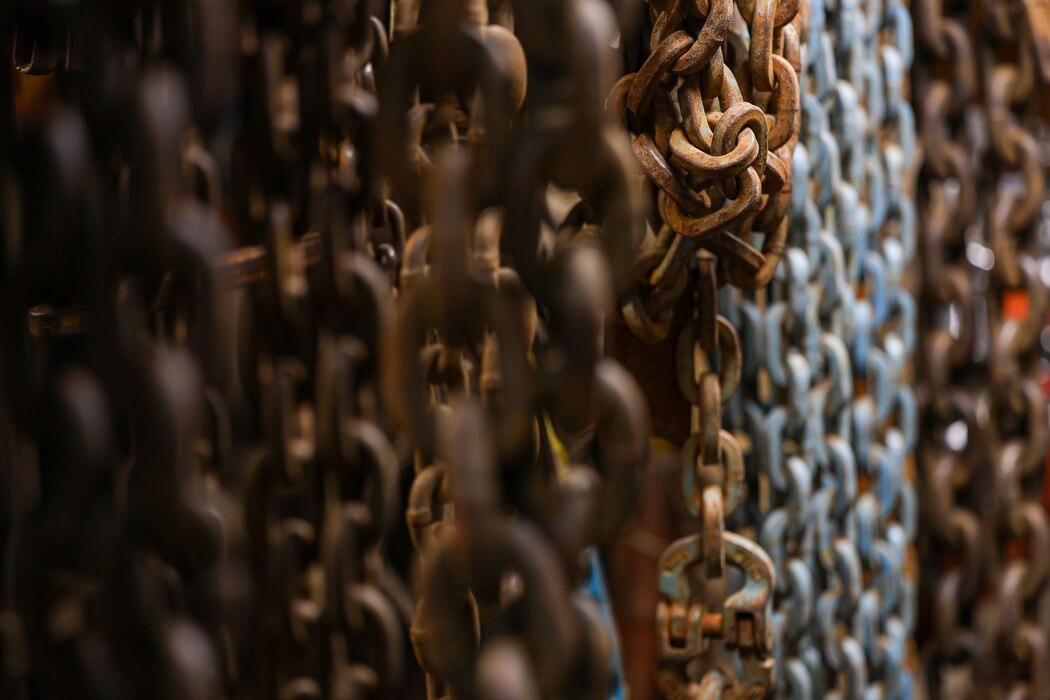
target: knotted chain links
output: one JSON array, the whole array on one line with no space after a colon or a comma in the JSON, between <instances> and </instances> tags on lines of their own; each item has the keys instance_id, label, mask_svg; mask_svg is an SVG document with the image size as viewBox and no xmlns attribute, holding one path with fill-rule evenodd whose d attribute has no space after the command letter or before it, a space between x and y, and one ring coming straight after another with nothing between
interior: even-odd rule
<instances>
[{"instance_id":1,"label":"knotted chain links","mask_svg":"<svg viewBox=\"0 0 1050 700\"><path fill-rule=\"evenodd\" d=\"M732 3L728 0L706 3L670 0L649 5L651 27L648 56L638 70L619 79L608 99L611 120L631 132L633 149L643 171L658 190L654 236L645 244L637 266L642 279L623 299L623 318L637 336L653 344L669 335L675 302L688 286L688 271L696 250L705 249L718 255L723 280L751 291L767 285L782 255L787 230L786 209L790 188L790 158L799 130L799 34L795 20L799 4L793 0ZM747 241L751 233L764 236L760 252Z\"/></svg>"},{"instance_id":2,"label":"knotted chain links","mask_svg":"<svg viewBox=\"0 0 1050 700\"><path fill-rule=\"evenodd\" d=\"M1034 107L1036 86L1047 81L1045 18L1036 2L983 3L981 11L929 1L915 4L918 44L929 68L921 72L921 127L926 160L922 181L922 234L924 291L923 414L931 429L924 434L922 508L927 566L932 573L929 596L931 629L924 653L926 688L931 697L1038 697L1049 692L1047 637L1050 609L1047 550L1050 525L1043 499L1048 441L1046 397L1040 385L1040 336L1047 322L1046 246L1036 235L1046 195L1045 158L1038 141L1046 129Z\"/></svg>"},{"instance_id":3,"label":"knotted chain links","mask_svg":"<svg viewBox=\"0 0 1050 700\"><path fill-rule=\"evenodd\" d=\"M719 283L751 291L768 285L781 259L787 235L792 152L800 131L798 71L801 67L797 2L650 2L648 54L636 71L621 78L610 94L607 107L613 123L631 133L634 153L643 172L656 191L649 232L635 263L637 279L621 297L623 321L644 343L657 344L672 336L679 391L692 408L690 433L680 451L683 496L689 512L700 520L701 532L672 542L660 558L657 634L660 658L658 685L667 696L767 697L774 690L770 609L775 577L771 560L753 540L727 530L725 523L747 499L743 452L738 435L723 429L722 408L734 399L741 379L742 348L735 326L715 308ZM729 593L729 564L744 577ZM688 667L702 656L702 673L695 675ZM761 240L761 250L752 246L751 237Z\"/></svg>"}]
</instances>

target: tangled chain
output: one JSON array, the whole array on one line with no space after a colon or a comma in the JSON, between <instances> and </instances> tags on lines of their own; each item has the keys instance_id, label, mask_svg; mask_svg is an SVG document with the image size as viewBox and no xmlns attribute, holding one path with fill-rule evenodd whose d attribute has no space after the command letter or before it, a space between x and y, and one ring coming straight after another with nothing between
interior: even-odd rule
<instances>
[{"instance_id":1,"label":"tangled chain","mask_svg":"<svg viewBox=\"0 0 1050 700\"><path fill-rule=\"evenodd\" d=\"M649 345L672 339L679 390L691 408L688 433L680 452L682 491L689 513L700 520L700 531L669 544L660 559L657 631L660 659L657 684L668 697L765 697L773 691L771 596L775 580L772 561L753 540L727 530L725 523L747 499L743 452L738 436L723 429L722 408L733 400L741 380L741 343L733 323L716 309L717 287L726 282L744 290L760 290L772 280L787 240L792 151L799 133L799 47L797 2L678 2L650 3L648 54L637 70L618 80L606 104L613 123L630 132L635 158L655 192L650 231L636 259L636 280L621 297L621 316L632 333ZM744 575L730 594L728 564ZM702 657L703 673L696 675L687 667ZM751 238L761 239L761 250L752 245Z\"/></svg>"}]
</instances>

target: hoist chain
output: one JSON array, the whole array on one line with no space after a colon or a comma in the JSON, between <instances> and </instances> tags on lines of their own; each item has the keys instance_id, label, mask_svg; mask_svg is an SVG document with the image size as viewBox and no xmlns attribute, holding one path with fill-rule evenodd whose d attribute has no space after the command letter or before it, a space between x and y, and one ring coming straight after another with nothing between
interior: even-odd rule
<instances>
[{"instance_id":1,"label":"hoist chain","mask_svg":"<svg viewBox=\"0 0 1050 700\"><path fill-rule=\"evenodd\" d=\"M777 574L772 621L778 697L912 697L906 646L914 625L914 567L909 543L914 539L916 507L908 460L916 432L914 399L908 387L916 308L904 282L915 247L913 199L914 122L906 96L906 77L910 64L910 16L902 3L810 3L803 23L802 130L794 155L788 234L782 263L766 294L745 296L731 292L721 295L731 319L740 328L744 354L742 400L730 410L732 425L748 436L748 486L755 495L738 522L759 525L758 540L771 557Z\"/></svg>"},{"instance_id":2,"label":"hoist chain","mask_svg":"<svg viewBox=\"0 0 1050 700\"><path fill-rule=\"evenodd\" d=\"M1050 529L1044 496L1048 440L1046 396L1040 384L1043 374L1041 336L1047 324L1046 163L1046 120L1036 109L1037 87L1048 80L1046 8L1038 3L1008 1L969 6L923 1L915 3L916 41L924 69L917 73L918 113L925 159L920 185L923 276L922 409L925 429L921 449L923 534L930 624L922 655L928 696L962 698L1039 697L1049 693L1047 634L1050 629L1047 545Z\"/></svg>"}]
</instances>

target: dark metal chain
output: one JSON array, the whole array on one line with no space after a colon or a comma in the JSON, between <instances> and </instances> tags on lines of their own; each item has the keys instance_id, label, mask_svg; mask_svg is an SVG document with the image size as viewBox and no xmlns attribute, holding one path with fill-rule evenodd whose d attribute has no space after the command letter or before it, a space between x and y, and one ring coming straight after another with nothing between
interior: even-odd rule
<instances>
[{"instance_id":1,"label":"dark metal chain","mask_svg":"<svg viewBox=\"0 0 1050 700\"><path fill-rule=\"evenodd\" d=\"M625 665L638 664L666 698L1041 698L1050 696L1050 521L1045 494L1050 436L1045 389L1050 277L1047 128L1037 100L1050 77L1050 18L1045 0L810 0L12 0L0 6L0 40L10 67L0 78L0 698L627 698ZM659 542L631 600L610 598L606 569L660 475L661 453L673 454L677 530ZM613 605L645 607L651 657L621 659Z\"/></svg>"},{"instance_id":2,"label":"dark metal chain","mask_svg":"<svg viewBox=\"0 0 1050 700\"><path fill-rule=\"evenodd\" d=\"M922 451L924 545L929 576L930 632L924 654L927 693L932 697L1037 697L1050 691L1046 673L1047 591L1045 545L1050 523L1042 500L1048 442L1046 398L1040 384L1040 336L1047 322L1047 286L1041 271L1046 252L1035 233L1046 193L1045 160L1038 141L1044 134L1034 103L1037 84L1047 78L1045 17L1036 3L1000 2L973 9L924 1L915 5L918 46L927 61L917 87L923 97L919 111L926 161L921 185L924 294L923 378L925 430Z\"/></svg>"},{"instance_id":3,"label":"dark metal chain","mask_svg":"<svg viewBox=\"0 0 1050 700\"><path fill-rule=\"evenodd\" d=\"M382 269L385 242L368 235L369 225L395 212L383 202L367 137L376 118L375 73L386 59L386 32L361 3L14 3L5 10L16 100L4 110L4 328L15 341L5 347L5 448L13 457L6 471L4 613L5 697L389 697L398 691L404 668L400 587L381 554L381 540L395 510L397 462L379 394L378 347L390 309L390 284Z\"/></svg>"}]
</instances>

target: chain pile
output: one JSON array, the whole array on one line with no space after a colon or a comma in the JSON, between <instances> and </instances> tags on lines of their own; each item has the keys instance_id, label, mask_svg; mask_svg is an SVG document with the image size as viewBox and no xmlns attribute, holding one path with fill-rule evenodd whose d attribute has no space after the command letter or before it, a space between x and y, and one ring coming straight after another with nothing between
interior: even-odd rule
<instances>
[{"instance_id":1,"label":"chain pile","mask_svg":"<svg viewBox=\"0 0 1050 700\"><path fill-rule=\"evenodd\" d=\"M927 691L930 697L1040 697L1049 693L1047 634L1050 623L1047 550L1050 530L1044 496L1048 442L1046 397L1041 386L1041 336L1047 323L1047 242L1045 236L1046 183L1045 122L1035 108L1036 86L1050 78L1046 55L1045 8L1036 3L1005 1L973 8L923 0L915 5L918 48L926 58L926 68L919 74L920 122L925 159L920 188L923 261L923 415L928 427L922 444L922 503L930 624L924 654Z\"/></svg>"},{"instance_id":2,"label":"chain pile","mask_svg":"<svg viewBox=\"0 0 1050 700\"><path fill-rule=\"evenodd\" d=\"M669 451L680 520L636 592L654 623L653 660L642 672L666 698L779 698L1044 697L1050 695L1050 521L1043 499L1050 434L1044 388L1050 259L1046 126L1035 99L1050 78L1050 23L1043 0L911 0L631 0L13 0L0 7L0 37L12 70L0 70L0 477L0 696L15 698L587 698L627 698L633 658L621 658L615 611L632 602L610 594L605 574Z\"/></svg>"}]
</instances>

